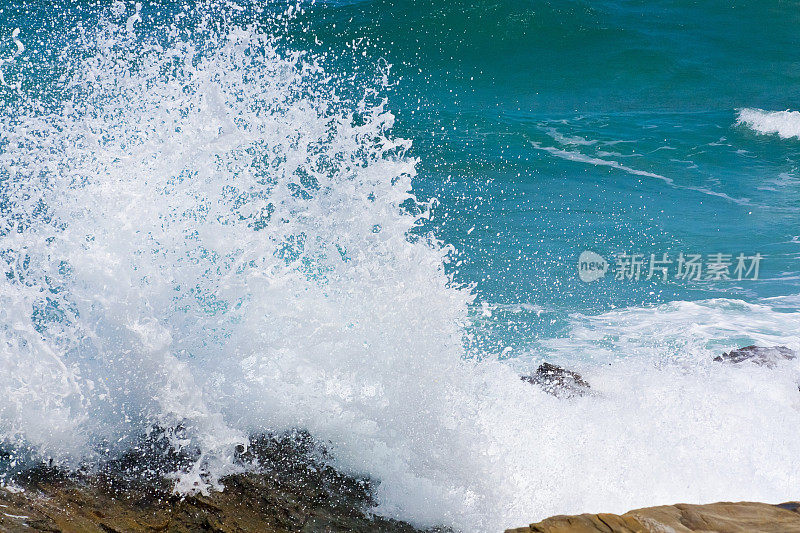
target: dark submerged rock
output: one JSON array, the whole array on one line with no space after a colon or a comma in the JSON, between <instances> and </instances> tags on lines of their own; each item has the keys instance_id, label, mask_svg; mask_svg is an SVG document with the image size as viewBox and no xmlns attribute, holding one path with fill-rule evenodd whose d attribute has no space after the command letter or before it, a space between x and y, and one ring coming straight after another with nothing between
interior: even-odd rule
<instances>
[{"instance_id":1,"label":"dark submerged rock","mask_svg":"<svg viewBox=\"0 0 800 533\"><path fill-rule=\"evenodd\" d=\"M522 380L539 386L546 392L557 397L563 398L577 396L582 396L590 392L590 384L584 380L580 374L546 362L541 364L533 375L525 375L521 376Z\"/></svg>"},{"instance_id":2,"label":"dark submerged rock","mask_svg":"<svg viewBox=\"0 0 800 533\"><path fill-rule=\"evenodd\" d=\"M737 364L747 361L760 366L766 366L771 368L782 361L795 359L797 355L794 351L784 346L762 347L751 345L723 354L714 358L714 361Z\"/></svg>"}]
</instances>

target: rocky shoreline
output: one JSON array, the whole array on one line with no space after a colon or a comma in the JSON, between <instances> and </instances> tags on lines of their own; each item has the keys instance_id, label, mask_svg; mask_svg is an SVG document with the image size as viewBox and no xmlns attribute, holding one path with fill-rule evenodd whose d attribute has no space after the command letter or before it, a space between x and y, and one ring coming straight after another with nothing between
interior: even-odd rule
<instances>
[{"instance_id":1,"label":"rocky shoreline","mask_svg":"<svg viewBox=\"0 0 800 533\"><path fill-rule=\"evenodd\" d=\"M621 515L607 514L586 514L570 516L555 516L529 526L507 530L506 533L685 533L692 532L715 533L800 533L800 502L790 502L776 505L748 502L724 502L704 505L677 504L639 509Z\"/></svg>"},{"instance_id":2,"label":"rocky shoreline","mask_svg":"<svg viewBox=\"0 0 800 533\"><path fill-rule=\"evenodd\" d=\"M314 488L297 486L293 488L282 486L269 475L248 474L226 477L224 491L184 498L166 494L157 496L130 491L110 491L96 482L67 480L39 483L23 488L0 488L0 531L13 533L34 532L91 533L198 532L260 532L264 533L293 532L363 532L412 533L418 531L405 523L369 516L364 507L356 500L333 496Z\"/></svg>"},{"instance_id":3,"label":"rocky shoreline","mask_svg":"<svg viewBox=\"0 0 800 533\"><path fill-rule=\"evenodd\" d=\"M16 473L13 483L3 486L0 479L0 532L126 533L163 532L175 533L203 531L224 533L335 532L420 533L411 524L374 516L373 480L343 474L332 467L324 446L303 430L284 434L252 437L248 448L237 451L243 473L223 478L224 491L182 497L173 494L169 474L191 466L192 456L175 452L168 443L173 430L155 428L126 454L89 469L68 471L41 464ZM800 502L772 504L744 502L701 505L676 504L635 510L624 514L589 514L553 517L506 533L683 533L687 532L724 533L800 533ZM561 399L592 394L592 386L577 373L545 362L532 374L520 378ZM788 348L747 346L715 358L718 362L737 365L747 363L771 367L798 356ZM451 533L447 528L427 532Z\"/></svg>"},{"instance_id":4,"label":"rocky shoreline","mask_svg":"<svg viewBox=\"0 0 800 533\"><path fill-rule=\"evenodd\" d=\"M142 533L146 532L187 533L200 531L218 533L369 533L423 533L407 523L371 516L369 499L361 489L326 486L331 481L359 482L331 471L310 473L307 478L290 482L273 473L241 474L225 478L225 491L182 498L165 492L134 489L130 487L116 488L100 477L29 480L24 486L0 487L0 531L11 533L35 532L84 533ZM774 505L760 503L741 502L701 505L678 504L639 509L623 514L586 514L571 516L556 516L528 526L506 530L510 533L800 533L800 501Z\"/></svg>"},{"instance_id":5,"label":"rocky shoreline","mask_svg":"<svg viewBox=\"0 0 800 533\"><path fill-rule=\"evenodd\" d=\"M104 466L89 473L70 473L42 466L26 471L11 485L0 488L0 532L124 533L165 532L273 533L284 532L357 532L413 533L419 531L408 524L371 515L370 510L374 505L370 480L342 474L327 464L324 449L305 432L293 432L282 436L263 436L251 440L250 449L242 454L241 461L250 463L251 471L226 477L222 481L225 490L183 497L174 494L162 470L173 466L180 458L166 458L150 448L142 449L140 454Z\"/></svg>"}]
</instances>

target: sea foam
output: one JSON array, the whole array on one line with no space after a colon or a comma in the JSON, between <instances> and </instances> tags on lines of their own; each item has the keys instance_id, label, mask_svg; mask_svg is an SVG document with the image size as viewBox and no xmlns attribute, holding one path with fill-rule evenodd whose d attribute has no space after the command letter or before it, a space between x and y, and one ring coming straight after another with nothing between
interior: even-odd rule
<instances>
[{"instance_id":1,"label":"sea foam","mask_svg":"<svg viewBox=\"0 0 800 533\"><path fill-rule=\"evenodd\" d=\"M782 138L800 138L800 112L787 110L783 111L771 112L758 109L745 108L738 111L737 124L745 126L760 134L776 134Z\"/></svg>"}]
</instances>

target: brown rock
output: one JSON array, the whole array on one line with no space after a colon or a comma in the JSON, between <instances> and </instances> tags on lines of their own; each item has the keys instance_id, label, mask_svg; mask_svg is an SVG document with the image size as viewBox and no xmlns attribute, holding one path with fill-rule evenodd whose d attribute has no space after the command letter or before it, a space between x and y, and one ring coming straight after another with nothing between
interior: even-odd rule
<instances>
[{"instance_id":1,"label":"brown rock","mask_svg":"<svg viewBox=\"0 0 800 533\"><path fill-rule=\"evenodd\" d=\"M800 503L794 502L777 505L750 502L730 503L725 502L705 505L695 505L681 504L638 509L621 515L607 514L585 514L573 516L555 516L526 527L506 530L515 533L685 533L692 532L715 533L800 533Z\"/></svg>"},{"instance_id":2,"label":"brown rock","mask_svg":"<svg viewBox=\"0 0 800 533\"><path fill-rule=\"evenodd\" d=\"M53 532L72 533L192 533L200 531L222 533L354 532L417 533L416 529L406 523L372 516L369 511L374 505L369 480L347 476L334 469L324 460L325 450L306 433L296 432L281 436L264 436L252 439L247 451L242 450L242 460L253 466L253 472L230 476L222 480L225 490L182 498L171 493L169 484L158 476L146 475L149 467L157 468L162 458L150 463L135 453L91 474L67 473L46 466L30 470L14 482L24 490L0 487L0 531L11 533Z\"/></svg>"},{"instance_id":3,"label":"brown rock","mask_svg":"<svg viewBox=\"0 0 800 533\"><path fill-rule=\"evenodd\" d=\"M99 485L65 481L45 483L18 493L0 487L0 531L10 533L52 532L71 533L136 533L153 532L190 533L200 531L223 533L334 532L360 532L413 533L418 531L406 523L372 517L359 505L347 505L316 494L311 497L278 485L270 476L261 474L235 475L225 480L226 490L205 496L193 496L182 499L172 495L165 495L161 498L144 498L136 492L110 493Z\"/></svg>"}]
</instances>

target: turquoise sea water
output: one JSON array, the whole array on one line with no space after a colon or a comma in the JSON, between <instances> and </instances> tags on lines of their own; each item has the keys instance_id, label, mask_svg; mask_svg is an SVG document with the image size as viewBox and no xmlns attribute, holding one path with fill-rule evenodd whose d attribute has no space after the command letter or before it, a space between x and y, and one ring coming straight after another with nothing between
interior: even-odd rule
<instances>
[{"instance_id":1,"label":"turquoise sea water","mask_svg":"<svg viewBox=\"0 0 800 533\"><path fill-rule=\"evenodd\" d=\"M395 131L412 140L421 163L415 191L440 199L430 224L439 236L464 253L457 280L475 284L480 300L524 312L501 315L493 326L516 351L531 348L537 338L568 332L566 317L573 312L596 314L613 308L715 298L747 300L799 293L800 179L796 178L800 142L736 125L738 109L749 108L777 111L796 108L800 92L797 46L798 4L791 2L553 2L535 1L437 2L337 2L320 4L308 14L309 33L334 50L351 40L368 39L371 56L386 57L399 81L389 100L399 122ZM601 282L585 286L577 277L577 256L588 248L611 260L615 253L669 254L674 261L679 253L764 254L759 282Z\"/></svg>"},{"instance_id":2,"label":"turquoise sea water","mask_svg":"<svg viewBox=\"0 0 800 533\"><path fill-rule=\"evenodd\" d=\"M0 396L0 448L8 451L0 482L11 480L18 462L48 457L74 468L123 451L153 426L181 429L171 443L197 459L192 468L175 476L179 493L218 487L219 479L237 468L231 452L251 434L301 427L328 444L337 467L375 479L380 513L422 524L492 532L554 513L625 509L674 501L797 499L798 361L771 369L722 367L711 357L745 344L782 345L800 351L800 112L800 1L467 1L165 2L1 2L0 7L0 266ZM597 394L568 400L553 398L518 379L547 359L581 371ZM617 254L669 255L669 279L614 279ZM730 279L675 279L680 254L730 255ZM577 259L586 250L601 255L613 269L592 284L580 280ZM735 279L735 257L761 255L759 279Z\"/></svg>"}]
</instances>

